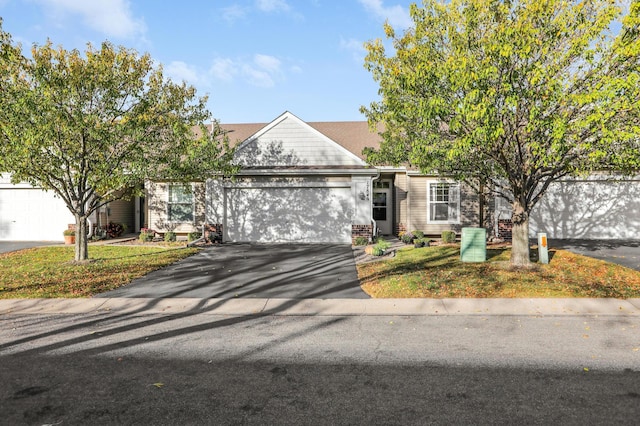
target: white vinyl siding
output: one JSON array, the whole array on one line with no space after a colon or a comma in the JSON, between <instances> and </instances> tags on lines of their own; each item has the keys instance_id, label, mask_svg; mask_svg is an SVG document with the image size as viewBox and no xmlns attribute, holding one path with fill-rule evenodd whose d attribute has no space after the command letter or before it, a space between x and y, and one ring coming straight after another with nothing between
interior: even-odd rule
<instances>
[{"instance_id":1,"label":"white vinyl siding","mask_svg":"<svg viewBox=\"0 0 640 426\"><path fill-rule=\"evenodd\" d=\"M239 146L235 156L235 162L246 167L286 167L333 166L364 166L364 162L338 144L289 113L286 113L273 123L265 128L256 135Z\"/></svg>"},{"instance_id":2,"label":"white vinyl siding","mask_svg":"<svg viewBox=\"0 0 640 426\"><path fill-rule=\"evenodd\" d=\"M169 184L169 190L168 209L167 214L169 222L176 223L192 223L194 220L194 192L190 185L180 184Z\"/></svg>"},{"instance_id":3,"label":"white vinyl siding","mask_svg":"<svg viewBox=\"0 0 640 426\"><path fill-rule=\"evenodd\" d=\"M456 224L460 223L460 186L458 183L444 182L428 182L428 223L441 223Z\"/></svg>"}]
</instances>

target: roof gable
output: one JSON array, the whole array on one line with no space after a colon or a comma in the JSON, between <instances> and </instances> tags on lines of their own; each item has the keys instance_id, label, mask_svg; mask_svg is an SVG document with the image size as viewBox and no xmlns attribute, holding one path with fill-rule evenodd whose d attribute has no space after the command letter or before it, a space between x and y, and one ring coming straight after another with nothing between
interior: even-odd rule
<instances>
[{"instance_id":1,"label":"roof gable","mask_svg":"<svg viewBox=\"0 0 640 426\"><path fill-rule=\"evenodd\" d=\"M356 155L316 129L289 112L286 112L250 136L239 145L236 152L236 161L244 167L272 168L283 167L363 167L367 164Z\"/></svg>"}]
</instances>

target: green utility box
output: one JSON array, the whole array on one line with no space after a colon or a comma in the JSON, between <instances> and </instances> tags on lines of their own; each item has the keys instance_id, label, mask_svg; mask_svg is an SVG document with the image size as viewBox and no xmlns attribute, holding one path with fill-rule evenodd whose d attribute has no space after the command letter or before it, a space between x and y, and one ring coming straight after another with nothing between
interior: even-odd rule
<instances>
[{"instance_id":1,"label":"green utility box","mask_svg":"<svg viewBox=\"0 0 640 426\"><path fill-rule=\"evenodd\" d=\"M461 236L461 262L486 262L486 229L482 228L463 228Z\"/></svg>"}]
</instances>

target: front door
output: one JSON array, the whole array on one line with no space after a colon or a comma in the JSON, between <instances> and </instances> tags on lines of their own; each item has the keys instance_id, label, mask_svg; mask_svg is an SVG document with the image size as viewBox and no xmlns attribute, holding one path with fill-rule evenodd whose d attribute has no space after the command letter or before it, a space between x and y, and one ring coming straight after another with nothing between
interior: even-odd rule
<instances>
[{"instance_id":1,"label":"front door","mask_svg":"<svg viewBox=\"0 0 640 426\"><path fill-rule=\"evenodd\" d=\"M381 234L386 235L392 235L392 213L391 209L392 203L391 194L391 181L387 180L381 180L373 183L374 188L373 191L373 217Z\"/></svg>"}]
</instances>

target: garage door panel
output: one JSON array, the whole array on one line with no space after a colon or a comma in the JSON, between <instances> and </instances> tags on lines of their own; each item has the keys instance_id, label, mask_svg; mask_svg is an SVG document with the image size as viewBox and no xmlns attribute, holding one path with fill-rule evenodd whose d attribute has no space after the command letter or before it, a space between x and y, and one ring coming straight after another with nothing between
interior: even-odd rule
<instances>
[{"instance_id":1,"label":"garage door panel","mask_svg":"<svg viewBox=\"0 0 640 426\"><path fill-rule=\"evenodd\" d=\"M74 219L61 199L54 197L53 193L31 188L1 188L0 193L0 240L31 241L63 241L62 233L69 223L74 223Z\"/></svg>"},{"instance_id":2,"label":"garage door panel","mask_svg":"<svg viewBox=\"0 0 640 426\"><path fill-rule=\"evenodd\" d=\"M226 209L227 217L225 231L225 239L229 241L281 242L340 242L349 243L351 239L351 221L353 214L353 204L350 188L303 188L230 188L226 190Z\"/></svg>"},{"instance_id":3,"label":"garage door panel","mask_svg":"<svg viewBox=\"0 0 640 426\"><path fill-rule=\"evenodd\" d=\"M548 191L534 209L530 218L530 229L532 237L538 232L546 232L550 238L567 239L640 239L640 181L570 181L553 183Z\"/></svg>"}]
</instances>

